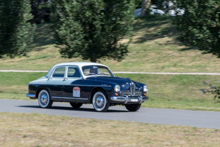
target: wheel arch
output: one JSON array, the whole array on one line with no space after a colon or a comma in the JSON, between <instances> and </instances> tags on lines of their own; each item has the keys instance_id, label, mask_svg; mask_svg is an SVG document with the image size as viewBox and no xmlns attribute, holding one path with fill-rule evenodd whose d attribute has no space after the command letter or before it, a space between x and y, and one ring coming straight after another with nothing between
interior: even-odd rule
<instances>
[{"instance_id":1,"label":"wheel arch","mask_svg":"<svg viewBox=\"0 0 220 147\"><path fill-rule=\"evenodd\" d=\"M92 103L92 101L93 97L96 92L101 90L102 91L103 91L106 96L107 100L109 101L108 95L107 94L105 90L106 89L104 89L100 87L97 87L93 89L90 95L90 103Z\"/></svg>"},{"instance_id":2,"label":"wheel arch","mask_svg":"<svg viewBox=\"0 0 220 147\"><path fill-rule=\"evenodd\" d=\"M46 90L49 94L51 97L50 93L49 89L48 89L45 87L39 87L36 92L36 96L34 97L38 98L38 96L41 90Z\"/></svg>"}]
</instances>

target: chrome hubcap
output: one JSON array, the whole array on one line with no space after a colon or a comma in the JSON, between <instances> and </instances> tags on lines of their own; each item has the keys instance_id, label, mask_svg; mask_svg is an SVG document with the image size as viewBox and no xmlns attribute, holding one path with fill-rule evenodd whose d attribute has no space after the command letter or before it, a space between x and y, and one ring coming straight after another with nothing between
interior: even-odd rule
<instances>
[{"instance_id":1,"label":"chrome hubcap","mask_svg":"<svg viewBox=\"0 0 220 147\"><path fill-rule=\"evenodd\" d=\"M96 99L96 105L101 108L104 104L104 98L102 96L98 96Z\"/></svg>"},{"instance_id":2,"label":"chrome hubcap","mask_svg":"<svg viewBox=\"0 0 220 147\"><path fill-rule=\"evenodd\" d=\"M43 104L47 104L48 98L47 93L46 95L45 93L41 95L41 101Z\"/></svg>"},{"instance_id":3,"label":"chrome hubcap","mask_svg":"<svg viewBox=\"0 0 220 147\"><path fill-rule=\"evenodd\" d=\"M106 107L107 100L106 99L105 95L101 92L96 92L94 96L93 97L93 107L94 107L96 111L101 111L105 109Z\"/></svg>"}]
</instances>

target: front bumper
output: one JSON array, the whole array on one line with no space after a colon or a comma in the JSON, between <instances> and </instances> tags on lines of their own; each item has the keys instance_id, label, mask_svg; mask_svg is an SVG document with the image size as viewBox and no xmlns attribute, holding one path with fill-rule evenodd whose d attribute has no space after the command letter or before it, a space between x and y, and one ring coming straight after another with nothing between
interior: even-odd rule
<instances>
[{"instance_id":1,"label":"front bumper","mask_svg":"<svg viewBox=\"0 0 220 147\"><path fill-rule=\"evenodd\" d=\"M113 96L109 98L111 99L111 101L120 103L121 105L121 103L125 104L130 103L141 103L139 104L143 103L143 102L148 100L149 98L150 97L142 96L133 96L135 97L129 96Z\"/></svg>"},{"instance_id":2,"label":"front bumper","mask_svg":"<svg viewBox=\"0 0 220 147\"><path fill-rule=\"evenodd\" d=\"M36 99L36 98L35 94L28 94L30 93L27 94L25 95L31 99Z\"/></svg>"}]
</instances>

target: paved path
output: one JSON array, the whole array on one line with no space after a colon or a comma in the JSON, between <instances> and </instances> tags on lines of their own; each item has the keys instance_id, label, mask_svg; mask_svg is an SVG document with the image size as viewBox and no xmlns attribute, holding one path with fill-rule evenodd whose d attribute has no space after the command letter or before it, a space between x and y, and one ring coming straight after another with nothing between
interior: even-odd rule
<instances>
[{"instance_id":1,"label":"paved path","mask_svg":"<svg viewBox=\"0 0 220 147\"><path fill-rule=\"evenodd\" d=\"M112 73L114 73L130 74L155 74L170 75L220 75L220 73L187 73L171 72L128 72L120 71L116 71ZM0 70L0 72L47 72L49 71L37 70Z\"/></svg>"},{"instance_id":2,"label":"paved path","mask_svg":"<svg viewBox=\"0 0 220 147\"><path fill-rule=\"evenodd\" d=\"M172 125L189 126L203 128L209 128L220 129L220 112L195 111L185 110L167 109L145 108L142 107L138 112L129 112L122 106L118 106L110 107L108 111L103 113L101 112L97 112L93 109L92 105L84 105L79 109L72 109L68 103L54 103L51 109L43 109L38 106L37 100L33 101L23 100L14 100L0 99L0 112L5 112L28 113L37 113L53 115L62 115L74 117L99 119L112 120L131 121L138 122L158 124Z\"/></svg>"}]
</instances>

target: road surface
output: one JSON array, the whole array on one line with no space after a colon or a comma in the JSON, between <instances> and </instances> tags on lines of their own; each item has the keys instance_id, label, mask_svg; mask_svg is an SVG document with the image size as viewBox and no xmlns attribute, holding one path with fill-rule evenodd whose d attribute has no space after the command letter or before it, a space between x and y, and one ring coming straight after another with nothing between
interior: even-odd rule
<instances>
[{"instance_id":1,"label":"road surface","mask_svg":"<svg viewBox=\"0 0 220 147\"><path fill-rule=\"evenodd\" d=\"M97 112L93 109L92 105L84 105L79 109L72 109L68 103L54 103L51 109L43 109L39 107L37 100L16 100L0 99L0 112L4 112L27 113L36 113L54 115L61 115L73 117L88 118L111 120L131 121L136 122L149 123L158 124L171 125L188 126L202 128L207 128L220 129L220 112L195 111L186 110L168 109L146 108L142 108L137 112L131 112L127 111L125 107L119 106L110 107L108 112Z\"/></svg>"}]
</instances>

